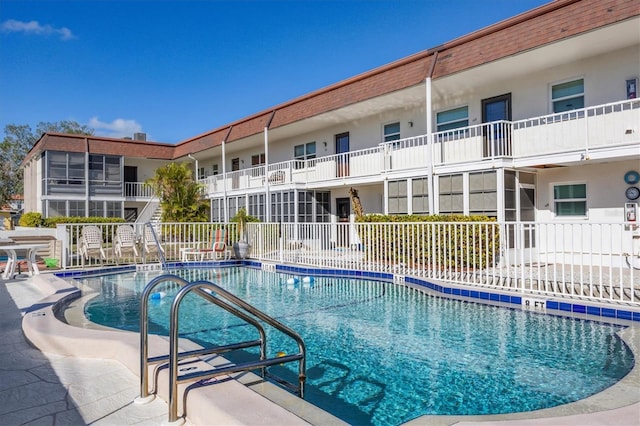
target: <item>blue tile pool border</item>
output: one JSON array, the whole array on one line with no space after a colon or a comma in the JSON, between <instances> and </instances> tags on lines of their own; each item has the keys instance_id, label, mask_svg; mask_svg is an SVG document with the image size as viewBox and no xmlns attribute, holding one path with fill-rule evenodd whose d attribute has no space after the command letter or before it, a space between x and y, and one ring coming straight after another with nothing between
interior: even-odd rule
<instances>
[{"instance_id":1,"label":"blue tile pool border","mask_svg":"<svg viewBox=\"0 0 640 426\"><path fill-rule=\"evenodd\" d=\"M447 297L464 298L482 303L493 302L499 302L507 305L522 306L523 300L529 297L545 299L546 313L587 315L599 317L603 320L610 319L615 319L640 322L640 311L627 310L622 307L607 307L592 305L588 301L546 300L544 295L538 295L525 296L502 292L494 292L483 289L465 288L433 283L424 279L410 276L403 276L404 282L410 284L428 289L432 292ZM329 269L289 265L272 262L264 262L271 265L275 265L276 272L293 274L332 277L340 277L363 278L386 281L394 281L394 274L383 272L375 272L345 269ZM261 268L263 263L255 260L226 260L228 261L174 262L167 264L171 268L188 268L212 266L226 267L235 266L244 266L256 268ZM53 274L61 278L68 278L101 275L115 273L136 271L136 265L127 265L88 270L59 271Z\"/></svg>"}]
</instances>

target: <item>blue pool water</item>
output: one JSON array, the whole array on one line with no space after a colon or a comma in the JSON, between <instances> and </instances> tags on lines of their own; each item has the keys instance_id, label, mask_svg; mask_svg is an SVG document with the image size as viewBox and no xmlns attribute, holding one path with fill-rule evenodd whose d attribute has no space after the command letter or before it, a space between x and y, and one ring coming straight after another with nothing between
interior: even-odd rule
<instances>
[{"instance_id":1,"label":"blue pool water","mask_svg":"<svg viewBox=\"0 0 640 426\"><path fill-rule=\"evenodd\" d=\"M204 279L211 280L276 318L302 335L308 350L306 399L352 424L396 425L426 414L455 415L493 414L528 411L551 407L582 399L614 384L630 371L634 363L631 351L616 334L620 326L527 312L430 296L409 288L384 282L331 277L316 277L313 283L287 284L289 275L235 267L215 270L186 270L177 274L189 280ZM84 283L101 293L84 307L87 317L96 323L131 330L138 330L139 295L147 282L157 274L147 272L85 278ZM194 295L188 295L180 312L181 335L206 346L258 337L255 330ZM150 318L153 332L166 334L172 292L166 288L167 297L150 305ZM297 349L292 341L274 332L268 332L269 357L281 351L289 353ZM295 382L297 363L276 372Z\"/></svg>"}]
</instances>

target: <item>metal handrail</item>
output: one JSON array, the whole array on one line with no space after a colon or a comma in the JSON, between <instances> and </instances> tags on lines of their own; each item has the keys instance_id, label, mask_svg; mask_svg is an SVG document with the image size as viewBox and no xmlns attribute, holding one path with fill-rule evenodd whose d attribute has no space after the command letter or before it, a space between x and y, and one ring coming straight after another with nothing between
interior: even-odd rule
<instances>
[{"instance_id":1,"label":"metal handrail","mask_svg":"<svg viewBox=\"0 0 640 426\"><path fill-rule=\"evenodd\" d=\"M148 369L149 365L164 362L169 360L169 355L158 356L149 358L148 353L148 305L149 297L155 289L161 284L167 282L172 282L182 286L189 283L181 277L174 275L162 275L151 280L145 287L141 295L140 318L140 379L141 383L140 390L140 396L136 399L141 402L145 402L151 400L152 396L149 391L149 373ZM260 335L261 358L266 358L266 334L261 324L253 318L238 310L232 306L226 304L207 292L199 291L199 295L209 301L226 310L230 313L244 320L255 327ZM229 349L221 346L222 347L203 349L186 352L181 353L181 358L216 353L223 353L236 348ZM155 383L152 394L157 391Z\"/></svg>"},{"instance_id":2,"label":"metal handrail","mask_svg":"<svg viewBox=\"0 0 640 426\"><path fill-rule=\"evenodd\" d=\"M148 226L153 237L154 241L157 246L158 257L162 266L163 270L168 272L168 268L165 256L164 257L164 252L158 238L152 223L148 222L143 226ZM145 239L144 231L142 238Z\"/></svg>"},{"instance_id":3,"label":"metal handrail","mask_svg":"<svg viewBox=\"0 0 640 426\"><path fill-rule=\"evenodd\" d=\"M298 394L304 398L304 386L306 378L306 347L300 335L288 327L214 283L202 280L189 283L182 278L174 275L165 275L155 278L147 284L142 295L140 324L141 342L141 388L139 400L143 402L149 401L148 378L148 364L169 360L169 423L178 421L177 406L177 389L178 383L200 379L206 379L230 373L260 369L263 379L266 367L295 361L299 361L299 381ZM253 325L258 329L261 338L257 340L181 353L178 348L179 325L178 314L181 301L191 291ZM171 307L170 324L170 345L169 356L163 356L148 358L148 301L152 291L161 283L171 281L183 286L176 295ZM253 361L215 368L211 370L189 373L178 376L178 360L197 355L226 352L237 349L259 345L261 346L260 360ZM262 327L255 318L261 320L290 337L297 343L299 352L295 354L266 358L266 336Z\"/></svg>"}]
</instances>

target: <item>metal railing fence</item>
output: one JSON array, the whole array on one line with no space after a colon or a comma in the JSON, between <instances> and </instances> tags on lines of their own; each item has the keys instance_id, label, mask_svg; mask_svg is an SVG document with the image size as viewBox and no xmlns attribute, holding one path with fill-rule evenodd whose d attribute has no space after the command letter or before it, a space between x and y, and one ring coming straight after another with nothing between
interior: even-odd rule
<instances>
[{"instance_id":1,"label":"metal railing fence","mask_svg":"<svg viewBox=\"0 0 640 426\"><path fill-rule=\"evenodd\" d=\"M247 223L247 235L251 246L250 257L266 263L283 263L330 269L344 269L386 273L396 277L410 276L459 284L547 295L563 295L595 300L640 305L640 230L636 225L625 223L455 222L447 223L420 222L416 223ZM211 245L211 231L222 226L225 230L228 248L238 239L236 223L161 223L155 228L165 257L168 262L186 260L181 251L196 248L205 249ZM85 258L84 265L89 266L158 261L157 253L145 255L144 242L138 239L140 257L116 258L112 243L117 224L95 224L102 229L105 258ZM63 257L62 265L66 268L82 267L82 260L77 253L78 239L84 224L58 225L58 239L62 241ZM142 236L143 228L136 228L137 235Z\"/></svg>"}]
</instances>

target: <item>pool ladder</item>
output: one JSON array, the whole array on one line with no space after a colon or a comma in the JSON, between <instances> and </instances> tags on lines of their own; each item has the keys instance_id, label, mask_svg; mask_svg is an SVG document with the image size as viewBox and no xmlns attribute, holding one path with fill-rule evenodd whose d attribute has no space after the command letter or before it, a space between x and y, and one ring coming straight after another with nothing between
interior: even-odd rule
<instances>
[{"instance_id":1,"label":"pool ladder","mask_svg":"<svg viewBox=\"0 0 640 426\"><path fill-rule=\"evenodd\" d=\"M259 370L262 377L269 377L284 387L304 398L304 387L306 376L306 350L304 342L298 333L212 282L202 280L191 282L172 274L166 274L155 278L146 285L141 296L140 319L140 396L136 398L136 403L146 403L153 400L157 391L157 373L152 392L149 391L149 366L157 364L169 364L169 382L168 423L178 425L183 423L184 419L178 417L178 383L209 379L222 375L255 370ZM256 328L261 338L216 347L180 352L178 347L179 325L179 308L184 296L192 292L223 309ZM150 298L156 288L162 283L173 283L182 287L175 296L171 306L169 334L169 355L148 357L148 306ZM193 371L179 375L179 360L206 355L221 354L235 350L260 346L260 358L257 360L214 367L205 371ZM279 353L277 357L267 358L266 335L263 327L258 319L292 338L298 344L298 353L288 354ZM299 365L299 382L297 386L282 379L269 374L265 367L297 361Z\"/></svg>"}]
</instances>

